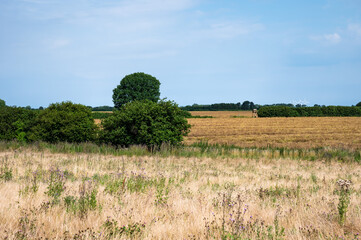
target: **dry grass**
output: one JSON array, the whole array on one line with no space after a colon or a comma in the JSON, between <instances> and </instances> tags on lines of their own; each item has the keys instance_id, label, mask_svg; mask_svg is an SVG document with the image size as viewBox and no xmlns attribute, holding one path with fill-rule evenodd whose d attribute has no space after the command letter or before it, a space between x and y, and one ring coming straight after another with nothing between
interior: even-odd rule
<instances>
[{"instance_id":1,"label":"dry grass","mask_svg":"<svg viewBox=\"0 0 361 240\"><path fill-rule=\"evenodd\" d=\"M232 116L243 116L244 112L191 112L195 115L208 115L216 117L204 119L198 118L187 119L192 126L190 134L185 140L186 144L202 141L208 141L209 143L230 144L243 147L269 147L309 148L330 146L340 148L361 148L361 118L357 117L321 117L277 118L232 118Z\"/></svg>"},{"instance_id":2,"label":"dry grass","mask_svg":"<svg viewBox=\"0 0 361 240\"><path fill-rule=\"evenodd\" d=\"M312 162L283 159L261 159L257 160L159 157L120 157L92 154L57 154L46 152L35 152L24 149L20 151L5 151L0 153L0 239L36 239L40 237L54 239L212 239L240 237L236 239L336 239L341 238L356 239L357 234L361 232L361 181L360 177L361 167L358 163L345 164L334 162ZM350 203L345 224L340 225L337 207L339 197L336 182L340 178L351 179L353 183ZM51 173L55 176L53 186L60 182L65 183L65 190L60 194L58 203L45 192L49 191ZM71 195L78 200L95 190L95 200L67 207L64 198Z\"/></svg>"}]
</instances>

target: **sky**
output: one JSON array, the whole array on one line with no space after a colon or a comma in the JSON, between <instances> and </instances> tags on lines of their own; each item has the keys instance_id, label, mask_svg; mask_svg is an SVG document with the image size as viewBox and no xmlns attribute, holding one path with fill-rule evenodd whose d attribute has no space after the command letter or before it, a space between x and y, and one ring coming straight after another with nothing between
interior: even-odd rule
<instances>
[{"instance_id":1,"label":"sky","mask_svg":"<svg viewBox=\"0 0 361 240\"><path fill-rule=\"evenodd\" d=\"M45 107L52 103L66 101L92 106L112 105L112 91L124 76L136 72L144 72L157 78L161 83L161 97L174 101L182 106L195 104L234 103L248 100L258 104L286 103L314 105L355 105L361 101L361 0L355 0L191 0L0 0L0 99L5 100L7 105Z\"/></svg>"}]
</instances>

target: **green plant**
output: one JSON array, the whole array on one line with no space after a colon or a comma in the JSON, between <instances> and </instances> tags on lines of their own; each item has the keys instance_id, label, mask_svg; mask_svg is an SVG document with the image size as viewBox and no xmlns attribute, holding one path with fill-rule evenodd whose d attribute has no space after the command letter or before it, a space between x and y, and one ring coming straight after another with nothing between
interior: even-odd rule
<instances>
[{"instance_id":1,"label":"green plant","mask_svg":"<svg viewBox=\"0 0 361 240\"><path fill-rule=\"evenodd\" d=\"M125 186L126 178L122 178L124 179L118 179L110 181L107 182L104 191L112 195L121 193L125 191Z\"/></svg>"},{"instance_id":2,"label":"green plant","mask_svg":"<svg viewBox=\"0 0 361 240\"><path fill-rule=\"evenodd\" d=\"M339 202L337 207L339 215L339 222L342 226L345 223L346 219L346 213L347 213L350 202L351 188L352 182L349 180L345 180L341 179L337 181L337 184L339 188L338 195L339 193Z\"/></svg>"},{"instance_id":3,"label":"green plant","mask_svg":"<svg viewBox=\"0 0 361 240\"><path fill-rule=\"evenodd\" d=\"M144 73L138 72L139 73L134 73L126 76L122 79L119 85L113 90L113 100L115 108L120 109L124 104L135 101L148 100L155 102L159 101L160 92L159 90L160 84L159 80L152 76Z\"/></svg>"},{"instance_id":4,"label":"green plant","mask_svg":"<svg viewBox=\"0 0 361 240\"><path fill-rule=\"evenodd\" d=\"M97 208L101 208L101 207L98 203L96 196L97 196L97 190L94 182L89 180L83 180L82 184L81 184L79 193L79 197L70 196L66 196L64 199L64 203L66 207L67 212L72 212L70 213L76 214L78 213L81 218L84 218L90 210L96 210Z\"/></svg>"},{"instance_id":5,"label":"green plant","mask_svg":"<svg viewBox=\"0 0 361 240\"><path fill-rule=\"evenodd\" d=\"M139 223L124 225L122 227L118 226L118 222L116 220L108 218L104 224L102 226L104 230L105 236L109 239L117 239L125 235L128 237L132 238L140 235L145 227L145 224Z\"/></svg>"},{"instance_id":6,"label":"green plant","mask_svg":"<svg viewBox=\"0 0 361 240\"><path fill-rule=\"evenodd\" d=\"M48 182L47 191L44 193L46 194L50 197L52 198L52 205L57 204L60 202L60 198L61 194L65 191L65 180L64 173L60 170L57 167L56 169L52 168L49 171L50 174Z\"/></svg>"},{"instance_id":7,"label":"green plant","mask_svg":"<svg viewBox=\"0 0 361 240\"><path fill-rule=\"evenodd\" d=\"M77 143L91 141L95 139L96 135L96 130L97 128L94 122L91 111L88 107L80 104L74 104L70 102L64 102L52 104L47 108L40 112L36 120L36 125L33 129L36 138L50 143L65 142Z\"/></svg>"},{"instance_id":8,"label":"green plant","mask_svg":"<svg viewBox=\"0 0 361 240\"><path fill-rule=\"evenodd\" d=\"M325 106L321 107L317 106L313 107L300 107L278 106L264 106L259 109L258 114L259 117L299 117L316 116L320 117L325 116L331 116L329 117L338 116L361 116L361 110L359 107L337 106Z\"/></svg>"},{"instance_id":9,"label":"green plant","mask_svg":"<svg viewBox=\"0 0 361 240\"><path fill-rule=\"evenodd\" d=\"M161 178L158 183L156 187L156 197L155 204L158 205L166 205L169 197L168 195L169 193L169 188L170 187L166 186L165 181L166 180L165 178Z\"/></svg>"},{"instance_id":10,"label":"green plant","mask_svg":"<svg viewBox=\"0 0 361 240\"><path fill-rule=\"evenodd\" d=\"M12 168L9 168L9 167L5 165L5 166L0 169L1 170L0 173L0 179L4 179L4 181L8 181L12 180L13 176L12 172Z\"/></svg>"},{"instance_id":11,"label":"green plant","mask_svg":"<svg viewBox=\"0 0 361 240\"><path fill-rule=\"evenodd\" d=\"M136 101L123 105L119 112L117 111L102 122L103 129L101 138L103 143L109 143L117 146L146 145L149 149L161 146L163 143L167 143L171 145L177 145L183 140L183 136L188 134L190 126L184 117L183 112L174 102L168 101L161 101L157 103L147 100L143 101Z\"/></svg>"}]
</instances>

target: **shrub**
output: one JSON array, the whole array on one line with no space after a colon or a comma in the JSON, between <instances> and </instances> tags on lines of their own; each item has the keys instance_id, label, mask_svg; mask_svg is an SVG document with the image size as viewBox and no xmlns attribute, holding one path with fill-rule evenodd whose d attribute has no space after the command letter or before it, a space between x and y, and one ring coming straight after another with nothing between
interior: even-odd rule
<instances>
[{"instance_id":1,"label":"shrub","mask_svg":"<svg viewBox=\"0 0 361 240\"><path fill-rule=\"evenodd\" d=\"M317 106L313 107L299 107L293 108L295 107L281 106L266 106L261 108L258 112L258 117L295 117L320 116L318 117L325 116L335 117L348 116L361 116L361 108L357 107L337 106L325 106L321 107Z\"/></svg>"},{"instance_id":2,"label":"shrub","mask_svg":"<svg viewBox=\"0 0 361 240\"><path fill-rule=\"evenodd\" d=\"M52 104L47 108L39 113L34 130L37 139L52 143L63 142L76 142L76 143L89 141L93 141L96 136L96 126L90 109L84 105L78 104L74 104L70 102L64 102Z\"/></svg>"},{"instance_id":3,"label":"shrub","mask_svg":"<svg viewBox=\"0 0 361 240\"><path fill-rule=\"evenodd\" d=\"M119 146L142 145L148 146L148 148L162 145L164 142L173 145L179 144L188 133L190 126L184 116L184 112L173 102L169 101L161 101L157 103L147 100L142 101L135 101L124 105L119 111L115 111L113 115L104 120L102 124L103 129L101 138L104 143L108 143Z\"/></svg>"},{"instance_id":4,"label":"shrub","mask_svg":"<svg viewBox=\"0 0 361 240\"><path fill-rule=\"evenodd\" d=\"M9 141L13 140L24 141L29 141L31 137L32 133L31 134L31 129L35 122L36 117L38 112L36 111L26 109L18 107L11 107L5 106L0 108L0 140L4 140Z\"/></svg>"}]
</instances>

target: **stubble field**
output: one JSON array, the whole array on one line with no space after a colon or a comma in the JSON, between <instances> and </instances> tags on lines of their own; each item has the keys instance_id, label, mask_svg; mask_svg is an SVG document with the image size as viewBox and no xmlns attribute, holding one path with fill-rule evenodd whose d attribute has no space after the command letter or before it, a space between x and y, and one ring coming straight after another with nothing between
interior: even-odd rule
<instances>
[{"instance_id":1,"label":"stubble field","mask_svg":"<svg viewBox=\"0 0 361 240\"><path fill-rule=\"evenodd\" d=\"M206 141L212 144L229 144L244 147L275 147L298 148L304 148L331 147L353 149L361 148L361 117L309 117L287 118L251 118L252 112L191 112L192 115L207 116L212 116L215 118L192 118L187 120L192 126L189 136L185 138L185 143L189 144L201 141Z\"/></svg>"}]
</instances>

